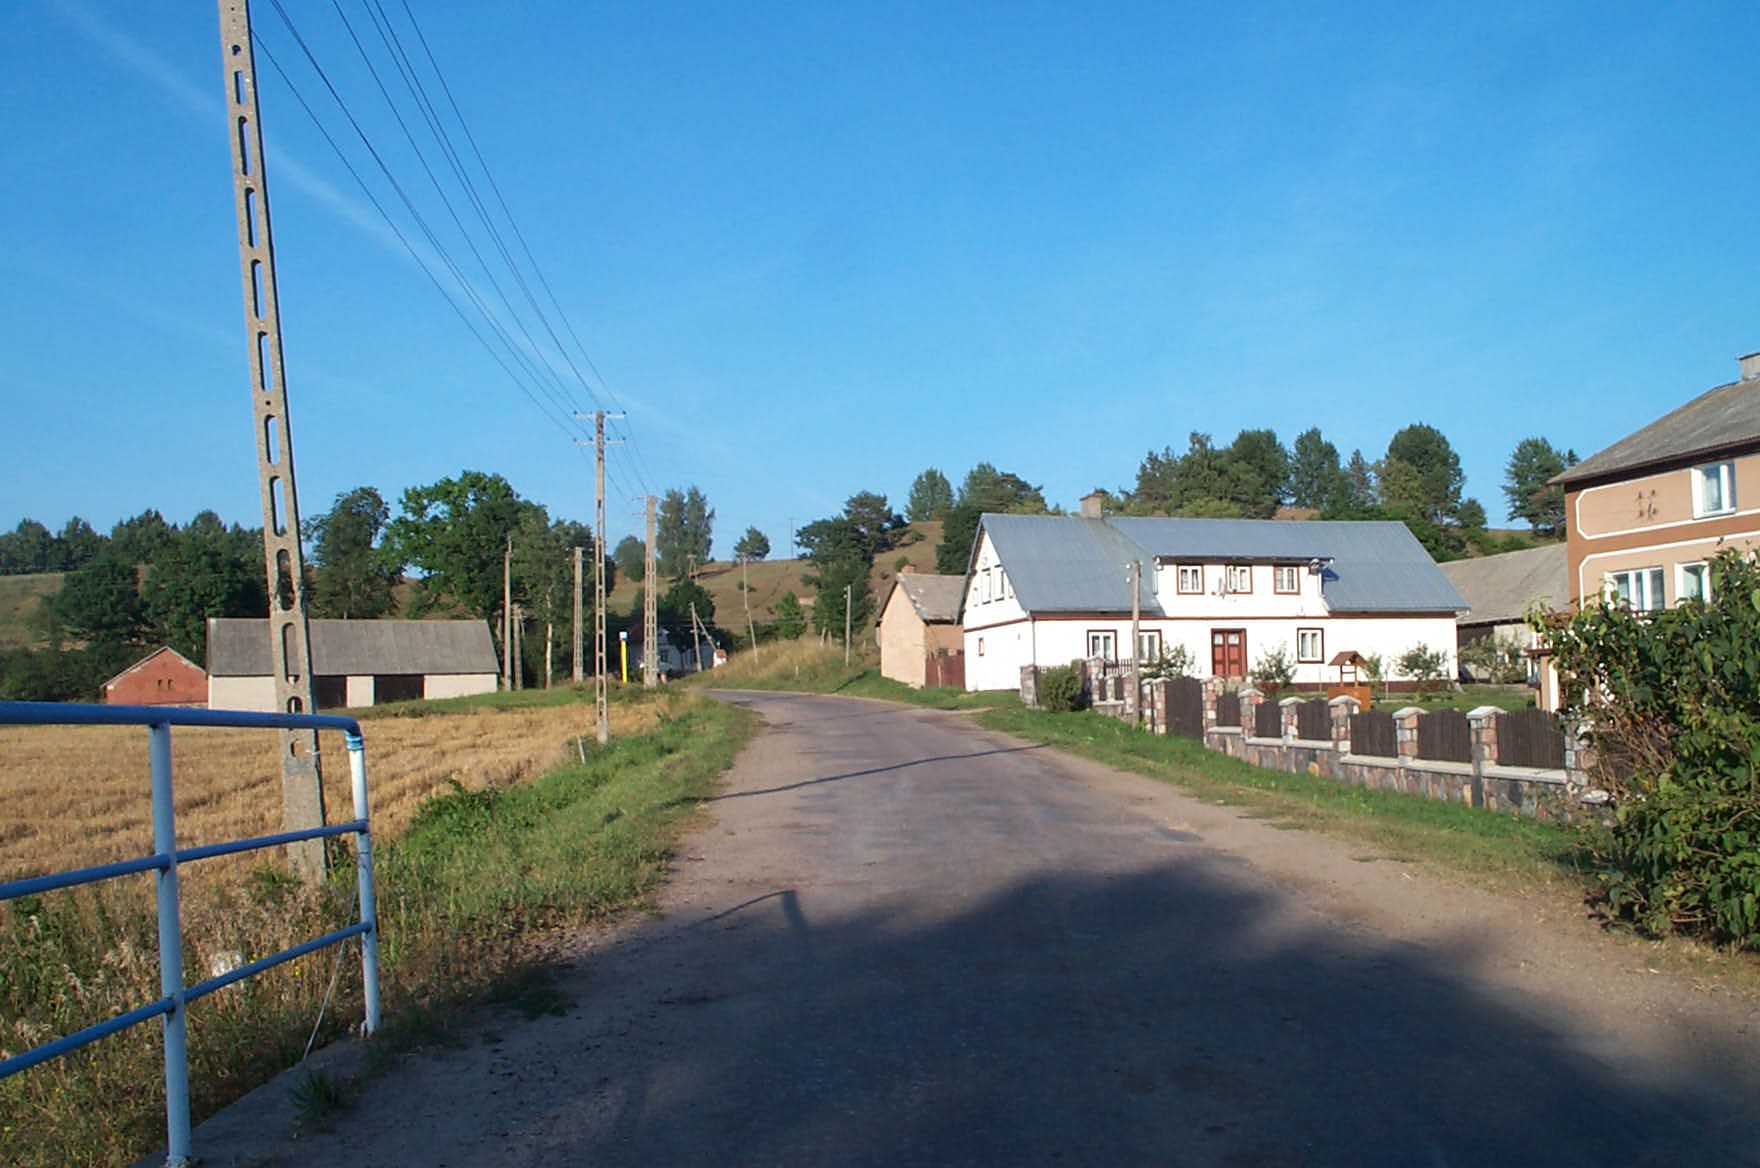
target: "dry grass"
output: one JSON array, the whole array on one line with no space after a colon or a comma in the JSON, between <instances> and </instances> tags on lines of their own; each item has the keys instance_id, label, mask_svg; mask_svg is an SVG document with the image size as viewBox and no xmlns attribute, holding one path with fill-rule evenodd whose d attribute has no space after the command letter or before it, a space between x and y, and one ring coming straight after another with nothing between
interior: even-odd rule
<instances>
[{"instance_id":1,"label":"dry grass","mask_svg":"<svg viewBox=\"0 0 1760 1168\"><path fill-rule=\"evenodd\" d=\"M146 730L132 727L2 727L0 743L0 881L135 857L152 851ZM592 744L592 706L578 703L544 708L476 709L411 718L382 718L363 722L374 834L393 837L407 824L422 801L457 784L468 790L519 783L553 769L570 755L576 734ZM175 728L172 737L179 844L190 846L281 831L281 795L275 736L272 732ZM342 735L327 732L320 739L330 820L346 818L352 805ZM618 703L611 708L613 735L639 734L655 725L658 707L653 703ZM260 855L235 858L233 866L264 863ZM229 862L217 859L201 866L223 871Z\"/></svg>"}]
</instances>

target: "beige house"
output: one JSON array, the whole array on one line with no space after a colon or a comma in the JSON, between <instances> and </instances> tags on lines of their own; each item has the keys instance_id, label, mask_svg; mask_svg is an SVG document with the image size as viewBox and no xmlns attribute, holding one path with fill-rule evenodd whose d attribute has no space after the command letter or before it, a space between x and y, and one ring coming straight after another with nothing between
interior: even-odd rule
<instances>
[{"instance_id":1,"label":"beige house","mask_svg":"<svg viewBox=\"0 0 1760 1168\"><path fill-rule=\"evenodd\" d=\"M1657 610L1708 592L1710 584L1705 562L1722 547L1748 548L1760 543L1760 352L1739 358L1739 380L1712 389L1553 478L1564 487L1568 528L1568 599L1575 603L1603 594L1640 611Z\"/></svg>"},{"instance_id":2,"label":"beige house","mask_svg":"<svg viewBox=\"0 0 1760 1168\"><path fill-rule=\"evenodd\" d=\"M958 620L958 610L966 578L906 572L896 575L881 604L878 629L882 675L914 687L929 685L964 686L963 639Z\"/></svg>"},{"instance_id":3,"label":"beige house","mask_svg":"<svg viewBox=\"0 0 1760 1168\"><path fill-rule=\"evenodd\" d=\"M309 622L315 705L320 709L363 707L393 701L442 698L496 691L500 664L486 622L466 620L354 620L314 619ZM215 709L274 711L275 701L267 620L210 618L207 623L208 706Z\"/></svg>"}]
</instances>

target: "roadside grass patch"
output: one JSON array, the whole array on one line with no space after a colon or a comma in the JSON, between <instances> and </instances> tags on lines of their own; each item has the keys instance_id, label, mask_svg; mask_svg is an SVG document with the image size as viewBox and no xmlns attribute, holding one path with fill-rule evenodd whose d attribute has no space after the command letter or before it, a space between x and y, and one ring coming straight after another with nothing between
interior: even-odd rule
<instances>
[{"instance_id":1,"label":"roadside grass patch","mask_svg":"<svg viewBox=\"0 0 1760 1168\"><path fill-rule=\"evenodd\" d=\"M409 1047L459 1041L466 1007L493 1001L532 1017L569 1008L549 974L546 957L560 931L641 906L665 874L672 843L757 724L751 714L684 691L652 697L662 714L646 731L587 746L587 759L515 784L451 789L420 804L400 834L375 835L384 1029L368 1048L366 1074L383 1070ZM151 880L135 878L0 905L0 1051L15 1053L159 997ZM0 1164L34 1166L124 1164L164 1143L162 1059L158 1027L149 1023L0 1083ZM318 1018L318 1046L345 1035L361 1014L358 948L344 947L291 961L193 1004L189 1013L192 1110L197 1121L300 1060ZM184 947L190 982L205 978L216 960L257 957L347 923L355 913L352 859L316 889L293 885L268 870L241 870L187 902ZM296 1085L296 1108L309 1123L331 1113L348 1092L310 1075Z\"/></svg>"},{"instance_id":2,"label":"roadside grass patch","mask_svg":"<svg viewBox=\"0 0 1760 1168\"><path fill-rule=\"evenodd\" d=\"M1208 801L1242 808L1245 813L1276 826L1318 830L1361 846L1360 857L1408 859L1512 889L1546 887L1586 892L1590 884L1575 831L1513 815L1360 787L1328 778L1266 770L1210 750L1190 739L1146 734L1118 720L1090 712L1056 713L999 707L977 715L980 724L1170 783Z\"/></svg>"},{"instance_id":3,"label":"roadside grass patch","mask_svg":"<svg viewBox=\"0 0 1760 1168\"><path fill-rule=\"evenodd\" d=\"M736 654L722 667L691 676L690 683L713 687L836 694L889 700L935 709L960 710L1019 705L1018 695L1010 692L971 692L949 687L914 688L881 675L873 649L855 655L850 664L845 665L841 644L823 645L814 639L762 646L761 657L748 651Z\"/></svg>"}]
</instances>

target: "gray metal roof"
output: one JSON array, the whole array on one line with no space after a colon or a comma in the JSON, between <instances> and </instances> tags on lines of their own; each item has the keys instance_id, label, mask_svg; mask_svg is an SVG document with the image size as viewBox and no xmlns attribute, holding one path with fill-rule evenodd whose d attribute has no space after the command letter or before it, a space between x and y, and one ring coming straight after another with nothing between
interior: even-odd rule
<instances>
[{"instance_id":1,"label":"gray metal roof","mask_svg":"<svg viewBox=\"0 0 1760 1168\"><path fill-rule=\"evenodd\" d=\"M1472 608L1456 618L1459 624L1505 624L1519 621L1536 601L1561 609L1569 599L1567 552L1565 543L1553 543L1544 546L1480 558L1453 561L1439 566Z\"/></svg>"},{"instance_id":2,"label":"gray metal roof","mask_svg":"<svg viewBox=\"0 0 1760 1168\"><path fill-rule=\"evenodd\" d=\"M309 623L314 675L422 674L495 674L500 666L487 623L473 620L358 620L312 619ZM212 618L208 620L208 671L211 676L268 676L271 672L267 619Z\"/></svg>"},{"instance_id":3,"label":"gray metal roof","mask_svg":"<svg viewBox=\"0 0 1760 1168\"><path fill-rule=\"evenodd\" d=\"M1739 446L1760 443L1760 378L1748 378L1716 387L1552 478L1553 483L1571 485L1606 476L1686 460Z\"/></svg>"},{"instance_id":4,"label":"gray metal roof","mask_svg":"<svg viewBox=\"0 0 1760 1168\"><path fill-rule=\"evenodd\" d=\"M894 576L893 587L902 590L921 620L927 623L952 623L956 621L965 586L965 577L961 576L906 572Z\"/></svg>"},{"instance_id":5,"label":"gray metal roof","mask_svg":"<svg viewBox=\"0 0 1760 1168\"><path fill-rule=\"evenodd\" d=\"M1156 561L1299 563L1323 559L1322 594L1332 612L1448 612L1466 609L1466 602L1403 523L1388 521L1302 521L1115 517L1111 519L986 514L981 527L991 538L1020 603L1030 612L1080 611L1129 612L1131 605L1129 563L1140 563L1147 583ZM1144 615L1166 615L1146 582L1141 606Z\"/></svg>"}]
</instances>

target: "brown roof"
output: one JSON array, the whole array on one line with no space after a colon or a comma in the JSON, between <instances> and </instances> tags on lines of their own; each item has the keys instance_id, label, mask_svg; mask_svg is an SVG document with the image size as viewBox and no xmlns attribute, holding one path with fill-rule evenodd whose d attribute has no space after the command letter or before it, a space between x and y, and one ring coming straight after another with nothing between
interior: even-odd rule
<instances>
[{"instance_id":1,"label":"brown roof","mask_svg":"<svg viewBox=\"0 0 1760 1168\"><path fill-rule=\"evenodd\" d=\"M469 620L359 620L311 619L309 623L314 674L323 676L383 674L494 674L499 670L498 658L486 622ZM209 618L208 623L208 670L211 676L268 676L271 672L267 619Z\"/></svg>"},{"instance_id":2,"label":"brown roof","mask_svg":"<svg viewBox=\"0 0 1760 1168\"><path fill-rule=\"evenodd\" d=\"M1553 543L1542 546L1503 554L1443 563L1440 567L1471 607L1457 618L1457 624L1505 624L1519 621L1533 604L1540 601L1551 607L1563 607L1569 598L1566 544Z\"/></svg>"},{"instance_id":3,"label":"brown roof","mask_svg":"<svg viewBox=\"0 0 1760 1168\"><path fill-rule=\"evenodd\" d=\"M1619 477L1624 473L1666 466L1746 446L1760 445L1760 377L1749 377L1710 390L1552 478L1551 482L1568 486L1606 477Z\"/></svg>"}]
</instances>

